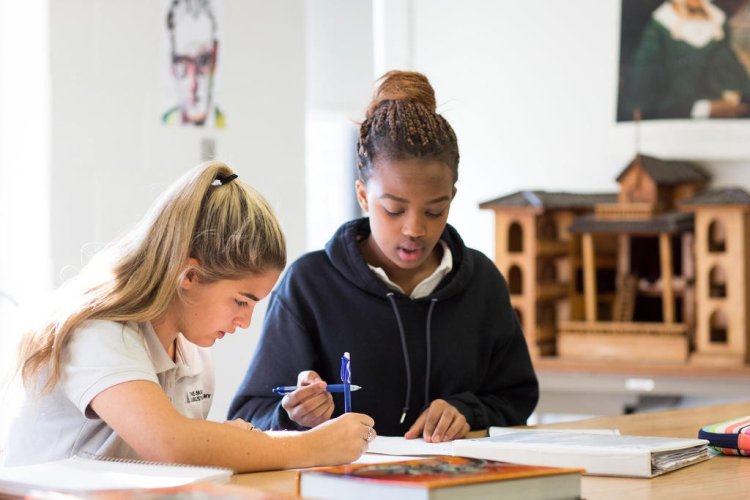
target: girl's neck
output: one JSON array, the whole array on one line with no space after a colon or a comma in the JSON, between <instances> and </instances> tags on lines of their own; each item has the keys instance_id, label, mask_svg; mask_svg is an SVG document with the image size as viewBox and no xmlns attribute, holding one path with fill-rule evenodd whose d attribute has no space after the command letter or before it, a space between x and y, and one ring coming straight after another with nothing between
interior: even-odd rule
<instances>
[{"instance_id":1,"label":"girl's neck","mask_svg":"<svg viewBox=\"0 0 750 500\"><path fill-rule=\"evenodd\" d=\"M382 268L390 280L401 288L406 295L411 295L416 286L433 273L439 265L442 257L442 245L439 243L435 246L426 260L418 268L410 269L404 269L394 265L384 257L381 257L381 253L375 246L376 244L373 239L368 237L359 244L364 258L367 263L373 266Z\"/></svg>"},{"instance_id":2,"label":"girl's neck","mask_svg":"<svg viewBox=\"0 0 750 500\"><path fill-rule=\"evenodd\" d=\"M170 307L165 313L151 322L153 328L161 344L170 358L174 361L176 352L176 338L179 330L176 321L174 321L174 316L170 311Z\"/></svg>"}]
</instances>

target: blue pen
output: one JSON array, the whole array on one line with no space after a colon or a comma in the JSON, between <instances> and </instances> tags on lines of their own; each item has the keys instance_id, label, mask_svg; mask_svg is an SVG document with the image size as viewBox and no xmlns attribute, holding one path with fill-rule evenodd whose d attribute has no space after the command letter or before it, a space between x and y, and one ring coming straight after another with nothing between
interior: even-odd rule
<instances>
[{"instance_id":1,"label":"blue pen","mask_svg":"<svg viewBox=\"0 0 750 500\"><path fill-rule=\"evenodd\" d=\"M280 395L284 395L293 392L303 386L279 386L273 388L272 391L273 392ZM344 384L330 384L326 386L326 391L332 393L340 393L345 391ZM356 391L361 389L361 387L356 385L351 385L351 390Z\"/></svg>"},{"instance_id":2,"label":"blue pen","mask_svg":"<svg viewBox=\"0 0 750 500\"><path fill-rule=\"evenodd\" d=\"M344 386L344 412L349 413L351 410L351 375L350 356L349 352L345 352L341 359L341 380Z\"/></svg>"}]
</instances>

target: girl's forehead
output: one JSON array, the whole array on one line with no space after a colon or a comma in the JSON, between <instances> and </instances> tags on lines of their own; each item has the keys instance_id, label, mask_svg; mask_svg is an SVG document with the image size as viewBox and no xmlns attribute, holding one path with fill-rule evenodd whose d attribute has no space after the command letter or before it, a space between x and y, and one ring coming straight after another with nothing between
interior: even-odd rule
<instances>
[{"instance_id":1,"label":"girl's forehead","mask_svg":"<svg viewBox=\"0 0 750 500\"><path fill-rule=\"evenodd\" d=\"M385 161L375 167L367 184L367 190L370 195L406 200L432 200L440 198L451 198L454 189L452 172L448 166L441 162L418 160L397 161Z\"/></svg>"},{"instance_id":2,"label":"girl's forehead","mask_svg":"<svg viewBox=\"0 0 750 500\"><path fill-rule=\"evenodd\" d=\"M447 178L452 184L453 174L451 168L443 162L437 160L416 158L400 160L384 159L376 161L372 172L372 177L378 177L383 180L388 179L417 179L424 180L432 178L437 179Z\"/></svg>"}]
</instances>

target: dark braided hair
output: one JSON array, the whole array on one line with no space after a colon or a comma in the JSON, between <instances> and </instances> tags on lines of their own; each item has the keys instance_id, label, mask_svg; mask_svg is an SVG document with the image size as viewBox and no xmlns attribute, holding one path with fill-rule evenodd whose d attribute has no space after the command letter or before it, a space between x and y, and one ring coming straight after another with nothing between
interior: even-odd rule
<instances>
[{"instance_id":1,"label":"dark braided hair","mask_svg":"<svg viewBox=\"0 0 750 500\"><path fill-rule=\"evenodd\" d=\"M365 119L360 126L360 131L357 148L358 160L357 168L359 180L366 184L372 173L374 163L380 159L392 161L414 159L432 160L442 162L452 170L455 184L458 178L459 151L456 136L448 121L436 112L436 102L434 91L427 78L421 73L392 70L388 72L380 78L380 83L367 110Z\"/></svg>"}]
</instances>

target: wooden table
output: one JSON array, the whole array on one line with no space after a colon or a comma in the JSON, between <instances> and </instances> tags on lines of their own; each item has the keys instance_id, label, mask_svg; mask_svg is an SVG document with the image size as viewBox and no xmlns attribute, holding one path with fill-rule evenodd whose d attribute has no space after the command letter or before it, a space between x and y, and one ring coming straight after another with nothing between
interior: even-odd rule
<instances>
[{"instance_id":1,"label":"wooden table","mask_svg":"<svg viewBox=\"0 0 750 500\"><path fill-rule=\"evenodd\" d=\"M617 500L660 499L674 500L718 498L723 499L750 498L750 457L719 456L710 460L650 479L584 476L582 480L582 497L588 500L607 499ZM539 426L546 428L618 428L622 434L679 437L697 437L698 430L705 425L750 414L750 401L746 402L658 412L606 417ZM269 491L290 495L296 495L299 474L296 470L236 475L232 482Z\"/></svg>"},{"instance_id":2,"label":"wooden table","mask_svg":"<svg viewBox=\"0 0 750 500\"><path fill-rule=\"evenodd\" d=\"M535 411L543 423L545 414L617 415L632 409L639 411L647 409L651 406L660 406L665 409L686 399L706 400L703 404L717 404L750 399L750 366L734 367L719 367L679 364L581 362L550 358L539 358L534 360L535 369L540 385L540 401Z\"/></svg>"}]
</instances>

